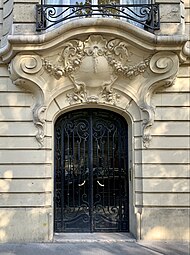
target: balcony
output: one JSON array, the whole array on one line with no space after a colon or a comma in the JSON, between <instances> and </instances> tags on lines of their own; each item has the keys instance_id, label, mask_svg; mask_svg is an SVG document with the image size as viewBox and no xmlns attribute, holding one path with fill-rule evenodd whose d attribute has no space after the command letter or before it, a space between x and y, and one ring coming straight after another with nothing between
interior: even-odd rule
<instances>
[{"instance_id":1,"label":"balcony","mask_svg":"<svg viewBox=\"0 0 190 255\"><path fill-rule=\"evenodd\" d=\"M41 3L36 6L36 30L41 31L56 27L61 24L67 21L76 19L96 17L97 18L110 18L119 19L126 22L133 24L139 27L152 33L156 30L160 30L160 19L159 4L154 4L152 0L151 3L143 4L122 4L114 2L108 1L97 1L101 4L91 4L91 1L87 1L74 4L65 4L61 5L57 4L45 4ZM103 5L102 2L110 2Z\"/></svg>"}]
</instances>

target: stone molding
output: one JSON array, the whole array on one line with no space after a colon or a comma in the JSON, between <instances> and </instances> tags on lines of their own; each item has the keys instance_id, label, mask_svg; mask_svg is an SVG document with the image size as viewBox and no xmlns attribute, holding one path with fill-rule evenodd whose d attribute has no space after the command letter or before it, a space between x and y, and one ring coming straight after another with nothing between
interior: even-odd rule
<instances>
[{"instance_id":1,"label":"stone molding","mask_svg":"<svg viewBox=\"0 0 190 255\"><path fill-rule=\"evenodd\" d=\"M39 79L38 78L34 76L37 75L42 68L42 61L39 55L19 55L19 58L15 57L14 61L13 59L14 64L10 64L9 67L10 74L14 84L26 90L30 91L34 94L35 100L35 102L33 106L32 105L33 121L34 125L37 127L37 131L36 138L40 145L43 146L44 134L44 127L45 121L43 115L47 107L43 105L45 101L44 94L44 92L40 87L37 80L35 78ZM32 75L34 79L30 79Z\"/></svg>"},{"instance_id":2,"label":"stone molding","mask_svg":"<svg viewBox=\"0 0 190 255\"><path fill-rule=\"evenodd\" d=\"M65 41L69 38L74 37L76 38L82 35L87 35L95 33L113 34L117 37L122 37L126 39L130 42L145 50L150 50L154 51L155 49L160 50L169 50L173 51L177 53L179 57L183 46L188 40L188 36L184 34L166 35L152 34L137 27L136 27L129 23L123 22L120 20L105 18L87 18L85 19L75 20L71 22L65 23L64 25L45 33L39 34L17 34L13 35L13 34L8 35L7 44L2 48L0 48L0 56L2 59L2 61L7 63L13 58L15 54L19 52L36 51L47 50L56 46ZM181 61L185 61L185 57L184 55Z\"/></svg>"},{"instance_id":3,"label":"stone molding","mask_svg":"<svg viewBox=\"0 0 190 255\"><path fill-rule=\"evenodd\" d=\"M145 59L134 65L130 64L131 60L129 55L130 53L125 42L118 39L113 39L109 41L105 39L100 35L92 35L87 38L89 39L83 41L79 40L72 40L62 45L62 50L58 53L59 57L54 64L47 59L42 59L44 68L49 74L54 76L58 81L62 76L69 77L74 85L74 89L73 92L67 95L70 104L81 103L87 102L88 103L110 103L115 105L121 96L115 92L113 88L113 85L120 75L131 80L136 76L145 72L149 65L150 58ZM93 94L94 89L99 89L99 93Z\"/></svg>"},{"instance_id":4,"label":"stone molding","mask_svg":"<svg viewBox=\"0 0 190 255\"><path fill-rule=\"evenodd\" d=\"M122 107L122 103L129 97L138 105L141 110L143 123L143 143L145 147L148 147L151 137L150 129L154 122L154 107L151 103L151 99L153 94L156 89L162 86L171 86L176 76L179 66L179 58L174 52L166 51L153 52L140 49L127 40L108 36L102 33L100 34L94 34L78 39L71 39L63 42L55 48L48 52L36 52L20 53L15 56L10 65L11 78L15 84L21 86L35 94L35 104L33 107L33 121L38 130L36 138L43 147L44 129L44 125L45 121L43 116L48 106L54 98L55 94L62 90L66 92L65 104L68 108L69 105L94 104L114 105L114 107L121 108L123 107L123 111L127 111L127 106Z\"/></svg>"}]
</instances>

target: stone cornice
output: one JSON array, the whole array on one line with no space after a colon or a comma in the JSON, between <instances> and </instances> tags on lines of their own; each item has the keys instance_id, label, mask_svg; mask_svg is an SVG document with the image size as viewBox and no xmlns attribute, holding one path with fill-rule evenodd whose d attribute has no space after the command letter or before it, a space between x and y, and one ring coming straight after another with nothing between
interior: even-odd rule
<instances>
[{"instance_id":1,"label":"stone cornice","mask_svg":"<svg viewBox=\"0 0 190 255\"><path fill-rule=\"evenodd\" d=\"M140 44L134 43L120 35L111 34L112 30L108 33L91 33L87 35L71 37L57 44L53 41L54 46L44 51L44 44L41 44L41 51L38 44L37 50L29 51L29 46L32 50L31 44L27 47L28 51L22 51L13 58L10 65L10 69L11 77L15 85L21 86L32 91L35 95L35 104L33 107L33 121L38 130L36 138L43 146L44 126L44 121L43 114L50 103L49 99L54 99L54 93L60 94L63 90L65 94L65 107L76 105L88 104L111 105L126 111L127 109L123 104L129 96L141 110L143 123L143 143L147 148L151 139L150 129L154 122L154 108L151 104L151 99L155 90L163 86L171 86L177 74L179 67L179 57L177 53L170 50L166 51L154 51L150 49L140 47Z\"/></svg>"},{"instance_id":2,"label":"stone cornice","mask_svg":"<svg viewBox=\"0 0 190 255\"><path fill-rule=\"evenodd\" d=\"M185 61L186 55L187 50L184 50L182 55L181 53L184 46L187 40L187 35L155 35L143 30L128 23L112 19L101 18L97 19L91 18L84 19L78 20L71 22L65 23L64 26L52 30L48 32L39 34L19 35L8 35L8 43L5 47L0 49L0 56L4 62L9 62L18 52L37 51L42 51L49 50L55 47L55 46L59 46L62 42L81 35L81 34L85 35L96 34L102 33L106 35L114 34L115 36L134 44L137 47L143 50L155 52L156 51L172 51L177 53L181 61Z\"/></svg>"}]
</instances>

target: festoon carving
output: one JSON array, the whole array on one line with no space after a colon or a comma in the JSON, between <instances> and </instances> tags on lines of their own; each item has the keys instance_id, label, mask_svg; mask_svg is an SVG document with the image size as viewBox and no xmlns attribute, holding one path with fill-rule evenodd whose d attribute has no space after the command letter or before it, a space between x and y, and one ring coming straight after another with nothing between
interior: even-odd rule
<instances>
[{"instance_id":1,"label":"festoon carving","mask_svg":"<svg viewBox=\"0 0 190 255\"><path fill-rule=\"evenodd\" d=\"M47 72L52 75L57 79L59 79L63 76L68 76L72 81L74 85L74 89L73 92L67 95L70 104L85 102L89 103L112 103L114 106L121 96L113 90L113 85L120 75L130 79L142 73L144 73L149 65L150 58L145 59L134 65L130 65L130 55L127 43L122 41L119 39L107 40L100 35L91 35L86 41L76 40L72 40L64 44L62 48L63 48L59 55L58 64L52 63L48 59L43 59L43 65ZM93 94L94 90L96 94Z\"/></svg>"},{"instance_id":2,"label":"festoon carving","mask_svg":"<svg viewBox=\"0 0 190 255\"><path fill-rule=\"evenodd\" d=\"M52 90L46 90L44 84L48 84L48 75L52 76L51 79L55 77L56 83L60 86L64 86L64 82L62 82L62 78L67 77L72 81L73 87L67 94L68 104L89 103L101 103L115 105L119 108L119 100L129 92L132 98L140 108L144 117L143 128L143 144L147 148L151 139L150 130L154 122L154 108L151 102L152 95L157 88L163 86L171 86L176 76L178 70L179 64L178 56L174 53L170 52L159 52L152 54L145 53L146 57L140 57L132 59L134 54L130 49L128 43L119 39L107 39L100 35L91 35L85 40L71 40L65 43L58 50L58 59L52 61L48 56L42 56L33 53L29 54L19 54L15 56L10 65L11 76L15 84L22 86L26 89L31 91L35 94L36 102L33 107L33 121L38 130L36 137L39 143L43 145L44 133L44 114L49 96L53 95L56 89L56 84ZM116 79L118 84L122 80L123 92L116 84ZM137 79L140 74L142 79Z\"/></svg>"}]
</instances>

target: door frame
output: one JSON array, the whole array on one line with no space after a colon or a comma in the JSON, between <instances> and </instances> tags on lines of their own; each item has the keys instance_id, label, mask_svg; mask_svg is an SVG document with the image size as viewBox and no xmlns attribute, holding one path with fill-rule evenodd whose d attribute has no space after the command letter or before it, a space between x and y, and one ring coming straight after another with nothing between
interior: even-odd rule
<instances>
[{"instance_id":1,"label":"door frame","mask_svg":"<svg viewBox=\"0 0 190 255\"><path fill-rule=\"evenodd\" d=\"M54 103L50 108L49 106L47 112L50 122L46 124L46 132L51 135L51 149L52 147L51 155L53 164L51 168L52 170L52 197L51 195L52 206L50 211L48 214L48 220L49 224L48 231L48 240L53 240L56 233L54 231L54 129L55 123L59 116L68 112L80 109L87 109L92 108L109 110L115 112L124 117L128 124L128 149L129 147L128 155L129 177L129 232L133 235L138 239L142 238L141 237L141 218L142 208L136 205L142 203L143 196L138 196L138 201L135 194L136 181L135 178L135 173L136 169L135 164L135 149L138 145L135 141L135 135L139 134L139 140L142 144L142 135L140 130L142 130L142 118L141 113L139 107L133 99L131 98L130 104L127 108L123 107L118 107L114 105L110 104L102 104L86 103L75 105L77 104L64 104L59 107ZM65 102L66 95L65 92L60 95L54 96L54 100L56 103L57 97L64 102ZM143 166L139 165L138 170L139 176L142 176L142 167ZM137 157L140 161L138 162L142 162L142 158L139 158L141 154L138 154ZM141 184L141 181L137 184Z\"/></svg>"},{"instance_id":2,"label":"door frame","mask_svg":"<svg viewBox=\"0 0 190 255\"><path fill-rule=\"evenodd\" d=\"M124 207L125 213L127 213L127 218L126 223L122 223L121 218L118 222L118 224L127 224L124 231L123 227L118 225L117 230L116 228L114 232L128 232L129 230L129 173L128 154L129 150L128 145L128 123L125 118L116 112L108 110L109 109L98 109L98 118L101 119L102 115L105 113L106 116L105 119L107 125L109 118L109 112L112 113L114 118L118 119L118 123L122 126L125 133L126 141L126 143L123 143L124 147L122 151L125 153L124 160L126 167L123 164L123 173L127 172L126 173L126 180L125 184L127 185L125 189L125 193L127 205L125 206ZM94 108L88 108L90 109L83 108L85 109L76 110L67 112L59 115L60 120L58 121L64 120L64 116L67 116L70 112L74 118L75 113L79 112L79 113L83 111L86 112L86 119L89 118L89 122L90 126L89 135L90 133L88 144L90 146L89 149L91 151L93 144L93 129L92 120L96 120L92 118L95 113L96 115L96 111L93 112ZM89 202L93 201L92 195L93 197L93 183L94 175L92 172L92 168L89 172L89 193L90 195ZM94 212L93 206L89 206L90 228L90 232L96 232L96 228L91 226L92 216L93 216L92 209ZM89 163L89 167L92 166L93 159L93 155L91 152L89 158L88 156ZM120 209L124 206L119 205L122 200L121 201L122 197L120 193L119 204L117 205ZM55 185L56 183L56 179L54 179L54 198L56 194L56 189ZM55 211L57 207L55 207L55 200L54 203L54 217L55 215ZM54 148L54 161L57 154L56 153ZM56 126L58 119L58 117L55 122L54 127ZM122 139L120 134L117 139ZM54 168L54 176L56 175L56 171ZM54 232L55 230L55 218L54 220ZM106 232L110 232L108 227ZM77 121L81 119L77 117ZM56 134L54 130L54 135ZM101 230L97 232L102 232ZM126 132L125 130L126 127ZM119 142L118 140L117 143Z\"/></svg>"}]
</instances>

